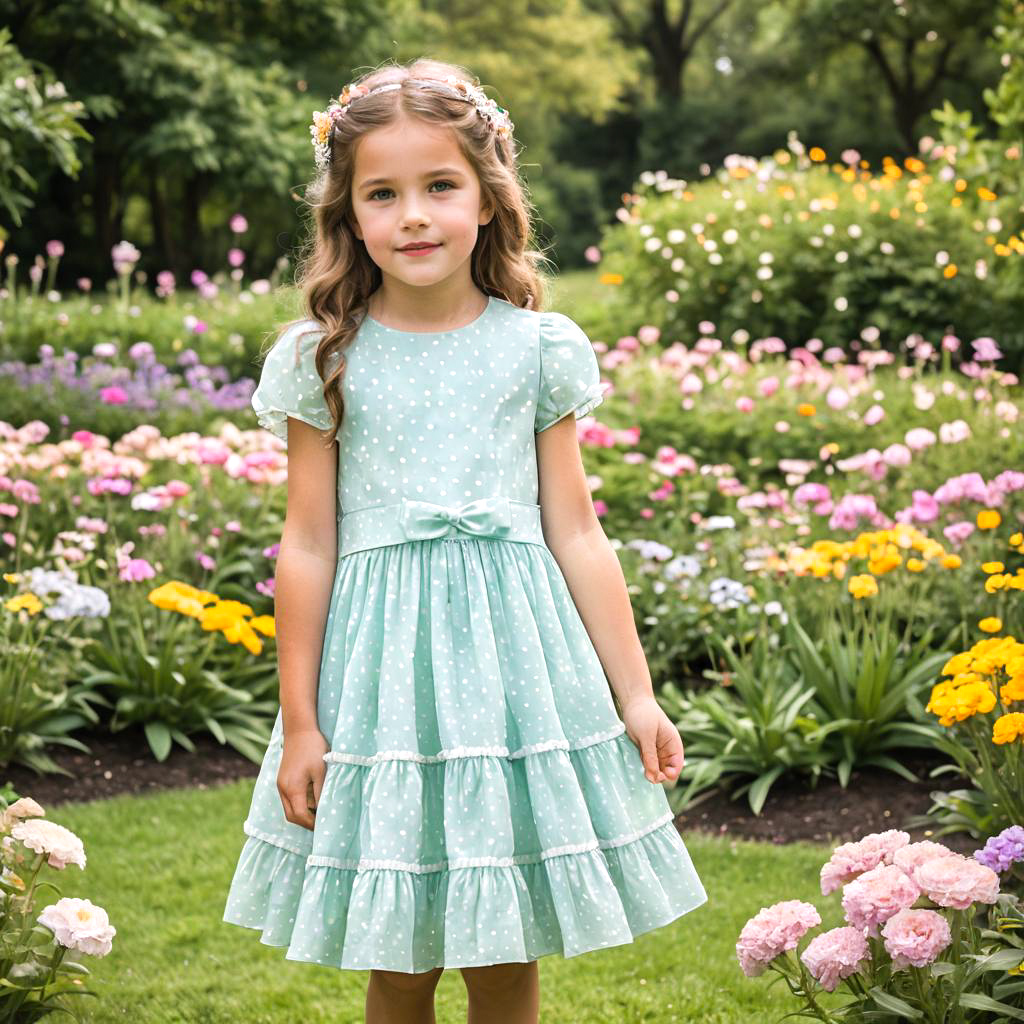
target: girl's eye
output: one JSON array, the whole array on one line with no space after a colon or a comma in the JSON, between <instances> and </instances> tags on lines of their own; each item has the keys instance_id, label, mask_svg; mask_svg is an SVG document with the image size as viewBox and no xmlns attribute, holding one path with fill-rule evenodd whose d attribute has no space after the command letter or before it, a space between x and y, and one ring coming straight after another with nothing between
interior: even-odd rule
<instances>
[{"instance_id":1,"label":"girl's eye","mask_svg":"<svg viewBox=\"0 0 1024 1024\"><path fill-rule=\"evenodd\" d=\"M368 199L372 202L381 192L388 192L393 191L387 188L381 188L369 194ZM452 182L445 180L439 180L434 182L433 182L431 188L433 185L442 184L453 188L455 187Z\"/></svg>"}]
</instances>

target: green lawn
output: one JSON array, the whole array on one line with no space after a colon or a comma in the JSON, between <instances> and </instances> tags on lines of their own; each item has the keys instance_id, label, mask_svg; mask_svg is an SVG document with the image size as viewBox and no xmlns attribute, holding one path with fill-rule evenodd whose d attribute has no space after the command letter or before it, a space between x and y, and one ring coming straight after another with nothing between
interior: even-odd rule
<instances>
[{"instance_id":1,"label":"green lawn","mask_svg":"<svg viewBox=\"0 0 1024 1024\"><path fill-rule=\"evenodd\" d=\"M251 780L206 790L176 791L47 809L49 817L77 833L85 841L88 868L43 873L59 884L63 895L87 897L105 908L118 932L109 956L84 959L95 970L90 985L101 997L84 1001L95 1022L129 1021L133 1024L351 1024L362 1021L367 974L283 960L284 949L261 945L258 932L221 923L224 896L244 838L241 830L252 788ZM709 902L670 925L639 937L634 943L565 959L556 954L541 959L542 1019L546 1024L677 1022L769 1024L797 1006L780 983L768 988L770 975L754 980L744 978L734 958L734 942L745 921L763 906L787 897L808 899L821 909L827 926L840 923L838 901L821 897L816 879L829 849L805 845L784 847L693 836L686 841L709 895ZM438 1024L464 1022L467 996L457 968L444 973L437 992Z\"/></svg>"}]
</instances>

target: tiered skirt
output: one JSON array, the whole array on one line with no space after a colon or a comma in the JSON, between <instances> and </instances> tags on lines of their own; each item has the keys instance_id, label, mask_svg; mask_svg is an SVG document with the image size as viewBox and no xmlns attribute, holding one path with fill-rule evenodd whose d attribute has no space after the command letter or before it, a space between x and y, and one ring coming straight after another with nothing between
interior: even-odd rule
<instances>
[{"instance_id":1,"label":"tiered skirt","mask_svg":"<svg viewBox=\"0 0 1024 1024\"><path fill-rule=\"evenodd\" d=\"M318 724L330 748L313 831L286 821L276 783L283 742L279 714L243 827L246 836L229 890L223 921L259 930L264 944L286 947L285 959L358 970L374 968L408 972L534 960L552 952L567 957L632 941L636 936L669 923L706 902L706 894L677 829L662 786L647 781L639 752L618 717L603 669L552 553L542 544L472 538L417 540L357 551L340 559L327 620L318 694Z\"/></svg>"}]
</instances>

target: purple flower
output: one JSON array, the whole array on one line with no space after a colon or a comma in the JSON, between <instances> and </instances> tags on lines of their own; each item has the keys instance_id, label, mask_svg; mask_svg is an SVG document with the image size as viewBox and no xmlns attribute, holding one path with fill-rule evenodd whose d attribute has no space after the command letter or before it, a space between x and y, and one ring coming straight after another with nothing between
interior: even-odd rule
<instances>
[{"instance_id":1,"label":"purple flower","mask_svg":"<svg viewBox=\"0 0 1024 1024\"><path fill-rule=\"evenodd\" d=\"M978 862L996 872L1002 872L1010 869L1015 862L1024 861L1024 827L1016 824L1005 829L997 836L989 838L983 848L975 852L973 856Z\"/></svg>"},{"instance_id":2,"label":"purple flower","mask_svg":"<svg viewBox=\"0 0 1024 1024\"><path fill-rule=\"evenodd\" d=\"M112 247L111 254L115 272L119 274L130 272L141 256L140 251L130 242L123 240Z\"/></svg>"}]
</instances>

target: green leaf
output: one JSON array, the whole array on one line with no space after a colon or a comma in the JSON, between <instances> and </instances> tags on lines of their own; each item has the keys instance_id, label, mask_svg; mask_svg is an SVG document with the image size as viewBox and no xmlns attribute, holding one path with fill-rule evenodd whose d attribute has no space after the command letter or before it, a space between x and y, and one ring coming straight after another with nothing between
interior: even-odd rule
<instances>
[{"instance_id":1,"label":"green leaf","mask_svg":"<svg viewBox=\"0 0 1024 1024\"><path fill-rule=\"evenodd\" d=\"M869 990L869 994L879 1007L890 1012L911 1020L918 1020L923 1019L923 1013L906 1002L876 986Z\"/></svg>"},{"instance_id":2,"label":"green leaf","mask_svg":"<svg viewBox=\"0 0 1024 1024\"><path fill-rule=\"evenodd\" d=\"M966 1008L998 1013L1015 1019L1024 1021L1024 1010L1018 1009L979 993L963 993L960 998L960 1005Z\"/></svg>"},{"instance_id":3,"label":"green leaf","mask_svg":"<svg viewBox=\"0 0 1024 1024\"><path fill-rule=\"evenodd\" d=\"M144 729L147 739L156 759L161 762L166 759L171 749L172 739L170 731L166 724L162 722L145 722Z\"/></svg>"}]
</instances>

